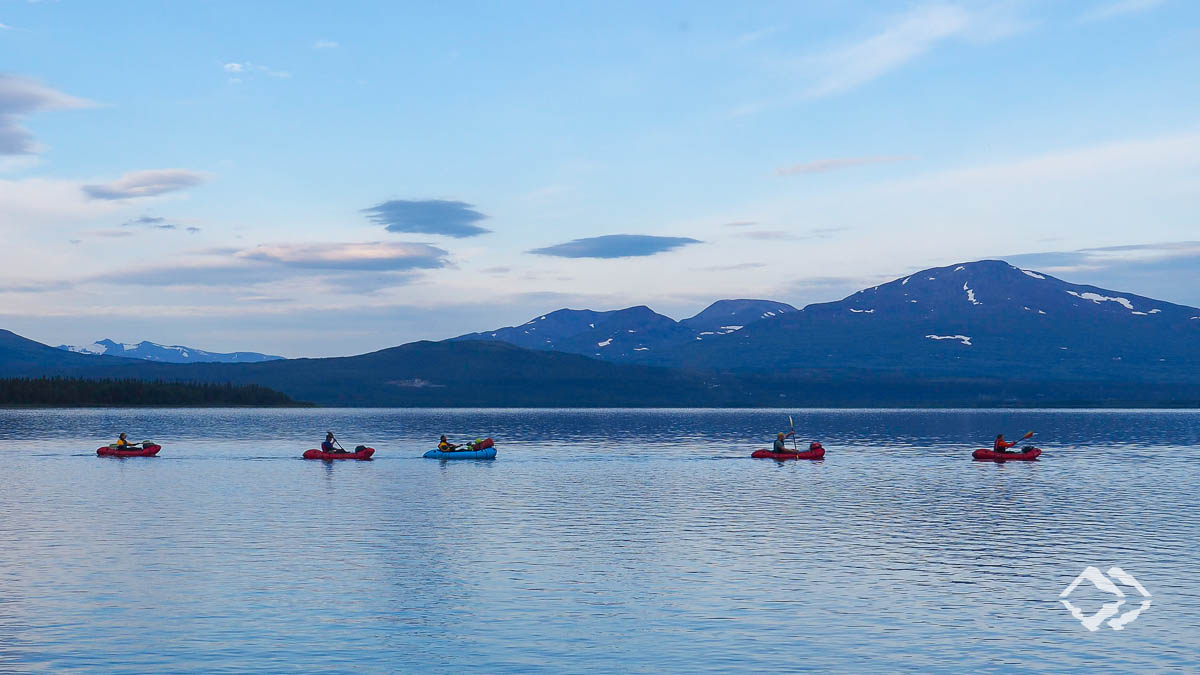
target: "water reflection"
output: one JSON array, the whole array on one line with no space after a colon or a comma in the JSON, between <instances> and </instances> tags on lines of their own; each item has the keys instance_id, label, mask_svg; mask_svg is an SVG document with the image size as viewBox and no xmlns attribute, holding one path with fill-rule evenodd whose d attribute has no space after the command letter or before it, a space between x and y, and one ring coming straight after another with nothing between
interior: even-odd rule
<instances>
[{"instance_id":1,"label":"water reflection","mask_svg":"<svg viewBox=\"0 0 1200 675\"><path fill-rule=\"evenodd\" d=\"M1041 669L1186 670L1200 657L1200 582L1193 579L1200 476L1200 414L1184 412L938 411L801 411L794 414L801 442L821 440L829 452L823 462L775 462L747 457L787 427L786 411L400 411L382 410L154 411L0 411L5 466L0 483L0 669L123 671L520 671L936 670ZM1121 604L1098 621L1104 641L1091 641L1057 596L1078 572L1098 560L1132 572L1154 589L1157 603ZM977 463L969 455L1001 431L1016 436L1032 428L1046 454L1035 463ZM419 457L441 435L497 438L498 460L444 462ZM330 428L379 450L372 462L316 462L297 459ZM162 442L160 457L101 461L93 449L119 429Z\"/></svg>"}]
</instances>

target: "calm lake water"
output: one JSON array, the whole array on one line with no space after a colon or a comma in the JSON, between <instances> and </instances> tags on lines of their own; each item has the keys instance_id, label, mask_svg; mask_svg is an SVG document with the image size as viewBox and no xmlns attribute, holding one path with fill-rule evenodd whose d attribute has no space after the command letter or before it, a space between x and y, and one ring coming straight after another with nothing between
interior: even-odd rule
<instances>
[{"instance_id":1,"label":"calm lake water","mask_svg":"<svg viewBox=\"0 0 1200 675\"><path fill-rule=\"evenodd\" d=\"M1200 656L1200 413L1051 411L799 411L794 415L802 443L818 437L829 451L825 461L781 463L748 458L787 425L787 411L425 411L311 410L0 410L0 671L205 672L497 672L896 671L1069 671L1192 670ZM1086 566L1123 568L1151 594L1150 605L1129 585L1124 602L1109 613L1128 622L1089 631L1058 596ZM420 458L440 434L496 437L498 460L445 462ZM1031 428L1045 453L1039 462L980 463L969 457L1000 431L1013 439ZM378 448L375 461L331 463L298 459L332 428L348 447L361 443ZM93 451L120 431L164 445L158 458L99 458ZM1069 598L1084 619L1119 599L1084 582Z\"/></svg>"}]
</instances>

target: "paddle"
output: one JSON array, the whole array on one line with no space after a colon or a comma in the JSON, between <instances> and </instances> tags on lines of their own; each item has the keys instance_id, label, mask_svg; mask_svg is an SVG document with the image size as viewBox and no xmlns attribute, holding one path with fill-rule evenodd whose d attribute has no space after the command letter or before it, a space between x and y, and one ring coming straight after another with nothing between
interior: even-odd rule
<instances>
[{"instance_id":1,"label":"paddle","mask_svg":"<svg viewBox=\"0 0 1200 675\"><path fill-rule=\"evenodd\" d=\"M332 443L337 446L337 448L341 450L344 453L349 452L345 450L345 449L336 438L335 436L332 440Z\"/></svg>"},{"instance_id":2,"label":"paddle","mask_svg":"<svg viewBox=\"0 0 1200 675\"><path fill-rule=\"evenodd\" d=\"M789 423L793 440L794 449L797 454L799 453L798 448L797 442L795 434L794 423L791 415L789 415Z\"/></svg>"},{"instance_id":3,"label":"paddle","mask_svg":"<svg viewBox=\"0 0 1200 675\"><path fill-rule=\"evenodd\" d=\"M1016 447L1017 444L1032 437L1034 435L1034 431L1031 430L1025 434L1025 435L1018 439L1018 441L1014 443L1013 447Z\"/></svg>"}]
</instances>

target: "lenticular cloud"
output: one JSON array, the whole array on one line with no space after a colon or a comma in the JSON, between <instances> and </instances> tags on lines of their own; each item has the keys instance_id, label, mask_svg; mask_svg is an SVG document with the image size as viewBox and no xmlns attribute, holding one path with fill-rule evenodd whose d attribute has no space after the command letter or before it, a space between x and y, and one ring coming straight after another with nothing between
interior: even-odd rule
<instances>
[{"instance_id":1,"label":"lenticular cloud","mask_svg":"<svg viewBox=\"0 0 1200 675\"><path fill-rule=\"evenodd\" d=\"M184 169L162 169L131 172L127 173L119 179L110 183L85 185L81 188L91 199L115 200L141 198L156 196L198 185L205 181L205 175Z\"/></svg>"}]
</instances>

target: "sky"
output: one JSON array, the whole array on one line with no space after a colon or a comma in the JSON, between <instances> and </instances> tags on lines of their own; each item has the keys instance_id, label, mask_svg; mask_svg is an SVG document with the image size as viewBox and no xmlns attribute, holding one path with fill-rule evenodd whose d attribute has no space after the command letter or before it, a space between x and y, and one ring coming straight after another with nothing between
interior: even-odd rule
<instances>
[{"instance_id":1,"label":"sky","mask_svg":"<svg viewBox=\"0 0 1200 675\"><path fill-rule=\"evenodd\" d=\"M643 304L679 320L722 298L764 298L800 305L831 300L923 268L996 257L1073 281L1200 307L1200 3L1183 0L881 2L458 2L454 3L0 0L0 225L7 260L0 270L0 327L49 344L87 344L102 338L303 356L345 355L508 325L563 307L603 310Z\"/></svg>"}]
</instances>

